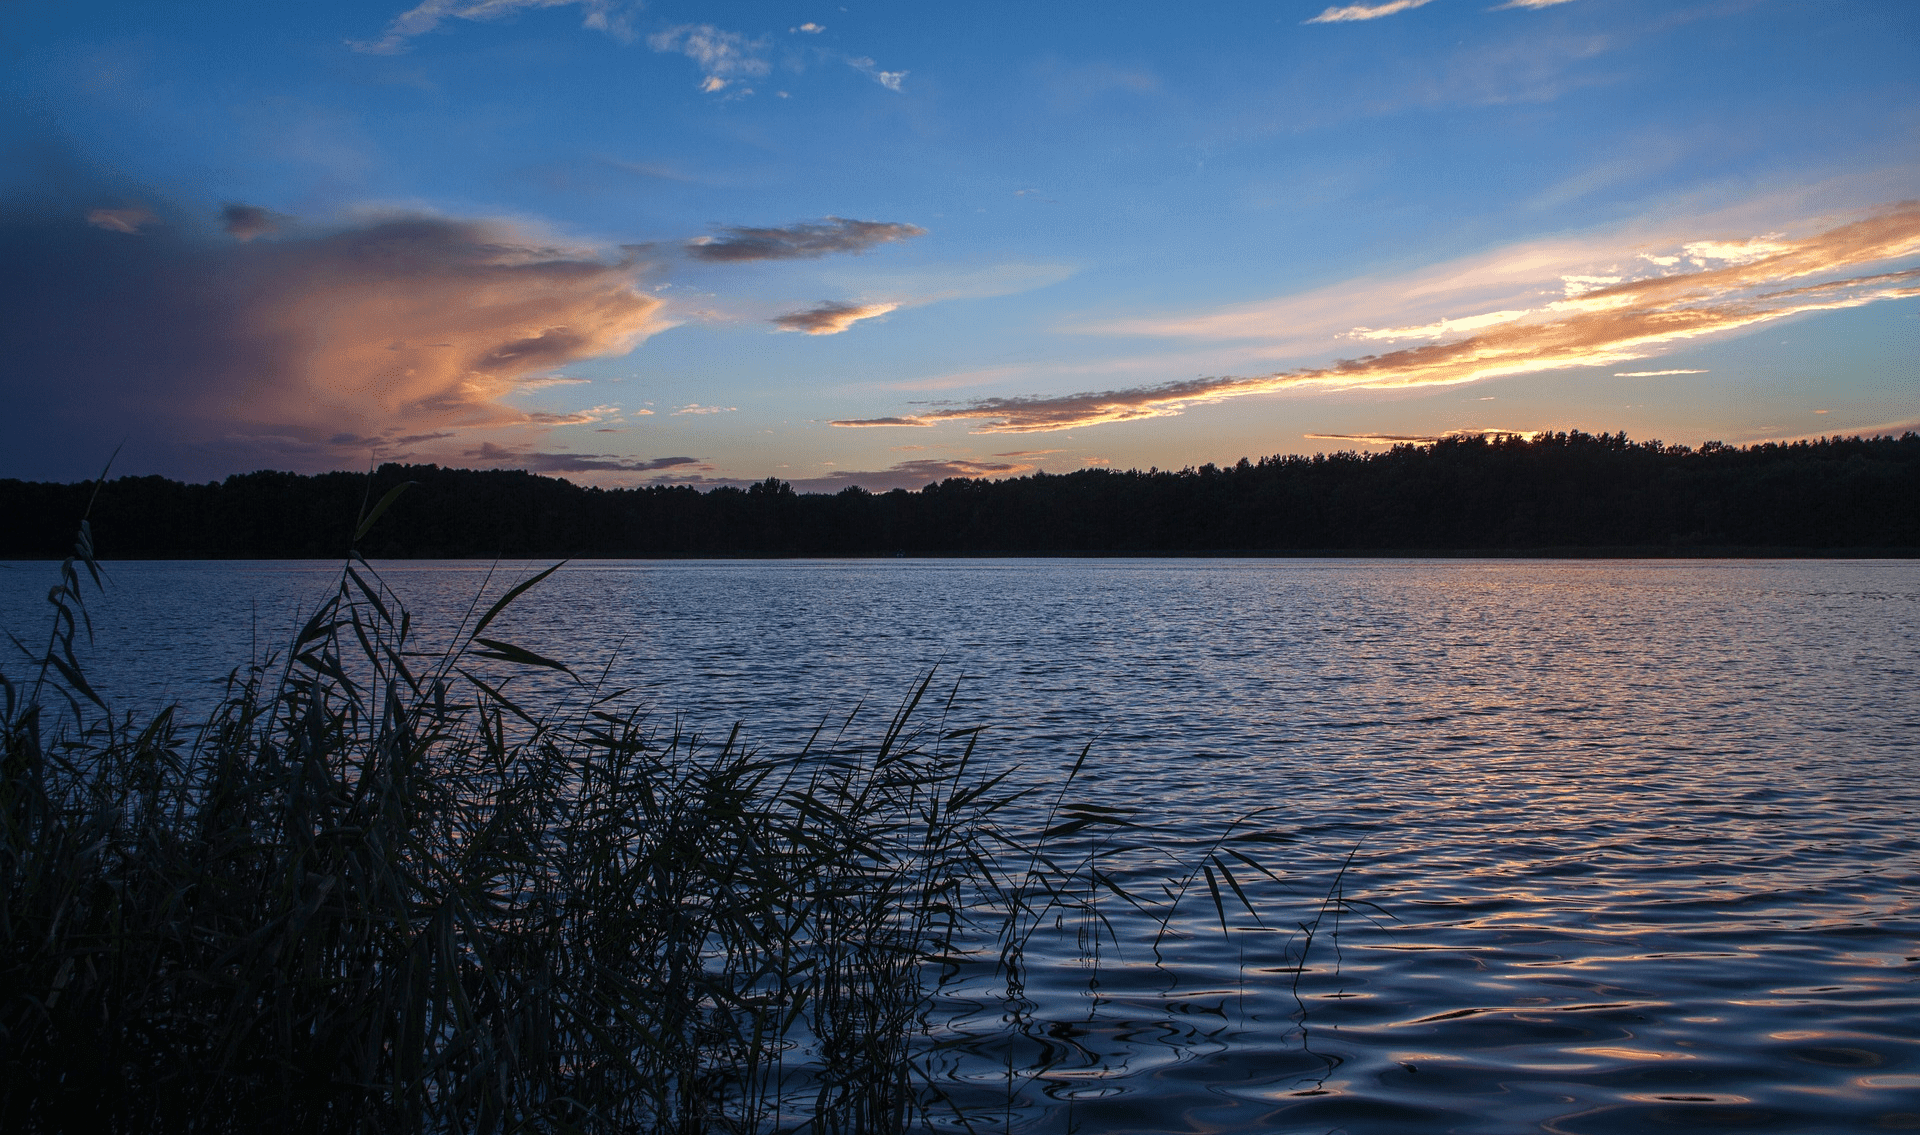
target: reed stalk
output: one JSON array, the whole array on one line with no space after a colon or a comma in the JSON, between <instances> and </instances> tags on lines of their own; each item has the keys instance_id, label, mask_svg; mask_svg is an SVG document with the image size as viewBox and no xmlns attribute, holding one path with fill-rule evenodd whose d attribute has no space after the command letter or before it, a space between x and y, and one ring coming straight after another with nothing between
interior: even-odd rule
<instances>
[{"instance_id":1,"label":"reed stalk","mask_svg":"<svg viewBox=\"0 0 1920 1135\"><path fill-rule=\"evenodd\" d=\"M440 651L419 652L406 608L357 552L283 653L233 671L218 710L196 727L166 709L143 721L113 713L85 678L74 641L87 627L81 572L100 578L86 525L52 595L55 627L30 685L6 678L0 801L0 1128L10 1131L623 1132L895 1132L924 1121L939 1095L918 1071L912 1048L942 967L983 954L1016 993L1027 935L1065 911L1095 921L1101 891L1139 901L1101 870L1088 830L1127 824L1118 810L1086 806L1029 807L1016 777L977 768L978 729L942 728L921 680L874 745L810 742L797 753L765 756L733 734L718 743L651 722L619 692L580 681L564 663L492 635L496 619L548 572L510 589ZM561 675L575 692L544 711L511 692L506 676L525 667ZM357 541L393 500L389 495L360 525Z\"/></svg>"}]
</instances>

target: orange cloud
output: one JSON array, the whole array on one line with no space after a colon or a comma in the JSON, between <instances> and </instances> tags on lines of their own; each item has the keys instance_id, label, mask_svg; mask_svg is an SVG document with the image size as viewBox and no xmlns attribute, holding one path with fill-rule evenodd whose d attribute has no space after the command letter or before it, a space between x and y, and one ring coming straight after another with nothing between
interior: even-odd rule
<instances>
[{"instance_id":1,"label":"orange cloud","mask_svg":"<svg viewBox=\"0 0 1920 1135\"><path fill-rule=\"evenodd\" d=\"M1369 338L1438 338L1471 329L1469 336L1309 368L1245 377L1207 377L1150 386L1058 396L994 398L922 411L911 421L965 420L979 422L976 433L1038 432L1177 414L1186 407L1238 397L1305 388L1403 388L1456 384L1509 375L1629 362L1686 340L1737 331L1803 313L1847 308L1920 295L1920 267L1857 276L1846 273L1920 254L1920 203L1906 203L1857 222L1794 241L1771 236L1744 242L1693 241L1682 250L1688 263L1723 265L1676 273L1652 257L1644 258L1661 273L1640 278L1567 277L1563 298L1532 308L1503 310L1390 331L1355 330L1353 336ZM1175 325L1181 334L1212 320Z\"/></svg>"},{"instance_id":2,"label":"orange cloud","mask_svg":"<svg viewBox=\"0 0 1920 1135\"><path fill-rule=\"evenodd\" d=\"M0 335L0 393L45 435L8 442L55 449L80 436L127 434L137 450L171 450L186 465L330 468L363 463L369 450L391 457L459 432L517 426L533 430L605 419L613 407L565 416L522 410L503 400L575 361L625 352L663 326L660 300L638 289L636 264L564 249L504 223L392 215L338 230L267 241L211 243L177 226L155 222L136 241L117 235L136 224L119 211L108 235L53 218L22 217L0 229L0 274L20 301ZM259 235L263 218L229 209L224 220Z\"/></svg>"},{"instance_id":3,"label":"orange cloud","mask_svg":"<svg viewBox=\"0 0 1920 1135\"><path fill-rule=\"evenodd\" d=\"M631 264L603 262L532 243L504 225L404 217L310 241L262 247L261 254L233 265L248 297L232 312L230 333L254 348L240 353L256 368L211 390L206 410L231 420L322 428L348 421L371 433L398 428L498 426L529 422L529 415L497 401L529 378L586 358L624 353L660 327L654 318L661 301L636 289Z\"/></svg>"},{"instance_id":4,"label":"orange cloud","mask_svg":"<svg viewBox=\"0 0 1920 1135\"><path fill-rule=\"evenodd\" d=\"M1310 433L1300 435L1307 440L1322 440L1348 442L1369 445L1397 445L1404 444L1429 445L1447 438L1470 437L1517 437L1527 440L1534 438L1540 431L1514 430L1501 428L1452 429L1438 435L1400 435L1366 434Z\"/></svg>"}]
</instances>

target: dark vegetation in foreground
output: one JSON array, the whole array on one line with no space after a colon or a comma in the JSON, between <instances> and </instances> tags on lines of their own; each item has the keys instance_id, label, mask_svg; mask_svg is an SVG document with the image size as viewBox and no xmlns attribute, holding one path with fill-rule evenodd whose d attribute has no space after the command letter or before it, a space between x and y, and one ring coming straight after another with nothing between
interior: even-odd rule
<instances>
[{"instance_id":1,"label":"dark vegetation in foreground","mask_svg":"<svg viewBox=\"0 0 1920 1135\"><path fill-rule=\"evenodd\" d=\"M1724 550L1920 550L1920 435L1698 449L1574 432L1534 438L1460 438L1373 454L1272 457L1233 466L1148 472L1094 469L997 481L950 479L917 492L800 494L774 479L742 489L671 486L602 490L526 473L386 464L376 472L376 492L409 480L417 485L396 524L370 536L362 551L373 557L589 556L614 557L959 554L1629 550L1683 554ZM327 557L338 553L343 525L364 492L364 475L259 472L197 486L152 477L119 479L102 492L97 509L109 558ZM11 521L0 534L0 558L58 558L89 486L0 481L0 501Z\"/></svg>"},{"instance_id":2,"label":"dark vegetation in foreground","mask_svg":"<svg viewBox=\"0 0 1920 1135\"><path fill-rule=\"evenodd\" d=\"M99 580L86 525L52 592L54 628L23 674L5 678L4 750L0 762L0 1128L7 1131L890 1132L955 1109L927 1069L931 1004L940 982L970 971L1017 1001L1028 936L1063 919L1099 940L1101 896L1169 923L1182 894L1210 895L1222 929L1261 868L1249 845L1279 837L1238 827L1172 854L1151 899L1115 879L1108 840L1124 828L1135 855L1154 838L1124 810L1066 798L1079 764L1039 792L975 764L979 728L945 728L923 681L876 744L810 743L798 754L761 756L732 736L718 744L651 727L620 692L577 679L563 664L500 638L495 618L541 576L514 587L461 627L448 650L420 653L407 613L356 553L284 656L234 670L225 702L205 725L113 715L85 680L83 572ZM516 669L562 676L574 693L548 714L505 685Z\"/></svg>"}]
</instances>

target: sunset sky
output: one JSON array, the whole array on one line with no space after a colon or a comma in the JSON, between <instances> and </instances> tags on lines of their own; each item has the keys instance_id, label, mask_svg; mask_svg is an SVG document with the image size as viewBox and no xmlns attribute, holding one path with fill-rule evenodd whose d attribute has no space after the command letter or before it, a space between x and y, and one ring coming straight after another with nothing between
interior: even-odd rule
<instances>
[{"instance_id":1,"label":"sunset sky","mask_svg":"<svg viewBox=\"0 0 1920 1135\"><path fill-rule=\"evenodd\" d=\"M787 480L804 490L913 488L944 476L1229 463L1243 456L1355 449L1455 432L1589 429L1690 444L1920 429L1920 5L1908 0L1390 0L1379 3L710 3L567 0L106 3L0 3L0 267L5 287L0 476L75 481L125 441L116 471L206 479L263 468L317 472L391 460L530 469L603 485Z\"/></svg>"}]
</instances>

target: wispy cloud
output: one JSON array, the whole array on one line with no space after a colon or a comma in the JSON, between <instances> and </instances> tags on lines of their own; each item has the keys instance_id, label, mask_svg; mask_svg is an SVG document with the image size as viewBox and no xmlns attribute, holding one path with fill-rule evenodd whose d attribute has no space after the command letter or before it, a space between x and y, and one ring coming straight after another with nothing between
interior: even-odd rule
<instances>
[{"instance_id":1,"label":"wispy cloud","mask_svg":"<svg viewBox=\"0 0 1920 1135\"><path fill-rule=\"evenodd\" d=\"M1424 6L1431 0L1392 0L1386 3L1375 5L1356 4L1343 7L1329 7L1318 15L1303 22L1307 24L1319 24L1373 20Z\"/></svg>"},{"instance_id":2,"label":"wispy cloud","mask_svg":"<svg viewBox=\"0 0 1920 1135\"><path fill-rule=\"evenodd\" d=\"M891 298L860 301L824 301L808 309L777 315L770 321L782 330L818 335L839 334L857 322L901 310L946 301L1012 294L1051 284L1072 275L1072 269L1066 266L1011 263L980 269L880 276L865 273L845 280L848 289Z\"/></svg>"},{"instance_id":3,"label":"wispy cloud","mask_svg":"<svg viewBox=\"0 0 1920 1135\"><path fill-rule=\"evenodd\" d=\"M700 90L716 94L745 79L767 76L772 68L765 54L771 46L770 40L750 38L741 33L726 31L709 24L689 24L675 27L648 37L647 44L656 52L681 54L697 63L704 72Z\"/></svg>"},{"instance_id":4,"label":"wispy cloud","mask_svg":"<svg viewBox=\"0 0 1920 1135\"><path fill-rule=\"evenodd\" d=\"M1525 317L1529 312L1523 309L1509 309L1470 316L1450 319L1445 318L1423 325L1397 328L1375 329L1357 327L1348 333L1351 338L1375 340L1429 339L1479 330ZM1617 283L1618 279L1609 279L1607 283Z\"/></svg>"},{"instance_id":5,"label":"wispy cloud","mask_svg":"<svg viewBox=\"0 0 1920 1135\"><path fill-rule=\"evenodd\" d=\"M395 17L378 40L349 41L349 46L360 52L374 54L397 54L407 50L413 38L433 31L449 18L477 21L498 19L526 10L579 6L584 12L582 26L606 32L624 40L632 37L631 13L640 7L639 3L626 0L426 0Z\"/></svg>"},{"instance_id":6,"label":"wispy cloud","mask_svg":"<svg viewBox=\"0 0 1920 1135\"><path fill-rule=\"evenodd\" d=\"M132 235L137 234L146 226L157 223L158 218L152 211L143 206L130 206L117 208L94 208L85 215L89 224L100 229Z\"/></svg>"},{"instance_id":7,"label":"wispy cloud","mask_svg":"<svg viewBox=\"0 0 1920 1135\"><path fill-rule=\"evenodd\" d=\"M901 241L926 234L926 230L915 225L895 222L862 221L830 216L822 222L801 223L784 227L732 227L721 230L723 235L700 237L686 243L685 252L696 259L723 262L815 258L835 253L858 253L881 244Z\"/></svg>"},{"instance_id":8,"label":"wispy cloud","mask_svg":"<svg viewBox=\"0 0 1920 1135\"><path fill-rule=\"evenodd\" d=\"M1449 430L1437 435L1418 435L1311 433L1301 435L1304 439L1345 442L1366 445L1381 445L1388 446L1405 444L1430 445L1447 438L1470 437L1494 437L1511 436L1530 440L1538 435L1540 431L1518 430L1496 427Z\"/></svg>"},{"instance_id":9,"label":"wispy cloud","mask_svg":"<svg viewBox=\"0 0 1920 1135\"><path fill-rule=\"evenodd\" d=\"M1430 444L1439 439L1433 435L1350 434L1330 433L1308 433L1301 435L1303 439L1311 441L1330 441L1369 445Z\"/></svg>"},{"instance_id":10,"label":"wispy cloud","mask_svg":"<svg viewBox=\"0 0 1920 1135\"><path fill-rule=\"evenodd\" d=\"M985 433L1046 431L1177 414L1188 406L1296 389L1408 388L1454 384L1532 372L1617 364L1647 357L1680 342L1737 331L1803 313L1836 310L1920 295L1920 267L1858 275L1860 269L1920 254L1920 203L1905 203L1875 216L1797 240L1773 234L1748 241L1690 241L1680 250L1690 268L1699 261L1719 266L1676 272L1653 256L1641 260L1655 271L1637 277L1625 266L1604 285L1562 285L1560 297L1532 306L1384 331L1355 328L1355 338L1443 338L1466 329L1466 336L1333 363L1255 376L1204 377L1155 385L1066 395L989 398L956 406L939 406L911 415L917 421L968 420Z\"/></svg>"},{"instance_id":11,"label":"wispy cloud","mask_svg":"<svg viewBox=\"0 0 1920 1135\"><path fill-rule=\"evenodd\" d=\"M897 309L900 305L892 302L869 303L861 304L826 301L810 309L776 316L772 321L781 331L802 332L811 335L829 335L841 333L859 321L884 315Z\"/></svg>"},{"instance_id":12,"label":"wispy cloud","mask_svg":"<svg viewBox=\"0 0 1920 1135\"><path fill-rule=\"evenodd\" d=\"M1627 377L1631 378L1672 376L1711 373L1706 369L1666 369L1662 370L1615 372L1614 377Z\"/></svg>"},{"instance_id":13,"label":"wispy cloud","mask_svg":"<svg viewBox=\"0 0 1920 1135\"><path fill-rule=\"evenodd\" d=\"M832 492L854 485L872 491L889 491L896 488L914 489L951 478L1000 478L1022 476L1038 467L1032 463L983 461L960 458L944 459L916 459L898 463L886 469L869 471L837 470L820 477L795 479L791 482L797 490L805 492Z\"/></svg>"},{"instance_id":14,"label":"wispy cloud","mask_svg":"<svg viewBox=\"0 0 1920 1135\"><path fill-rule=\"evenodd\" d=\"M563 412L537 411L527 411L526 422L545 427L585 425L605 423L619 424L626 421L619 406L602 405L583 410Z\"/></svg>"},{"instance_id":15,"label":"wispy cloud","mask_svg":"<svg viewBox=\"0 0 1920 1135\"><path fill-rule=\"evenodd\" d=\"M465 450L460 454L465 460L486 466L520 469L541 473L580 472L584 473L645 472L692 467L707 469L712 468L699 458L681 456L641 459L611 455L537 451L521 446L502 446L487 441L476 447Z\"/></svg>"},{"instance_id":16,"label":"wispy cloud","mask_svg":"<svg viewBox=\"0 0 1920 1135\"><path fill-rule=\"evenodd\" d=\"M830 426L846 428L926 427L933 426L933 422L916 417L906 416L893 416L865 419L830 420Z\"/></svg>"},{"instance_id":17,"label":"wispy cloud","mask_svg":"<svg viewBox=\"0 0 1920 1135\"><path fill-rule=\"evenodd\" d=\"M888 71L879 69L873 59L865 57L846 57L845 62L855 70L872 78L886 89L896 92L902 92L903 83L909 71Z\"/></svg>"},{"instance_id":18,"label":"wispy cloud","mask_svg":"<svg viewBox=\"0 0 1920 1135\"><path fill-rule=\"evenodd\" d=\"M1519 9L1537 10L1572 2L1572 0L1508 0L1508 2L1488 10L1497 11Z\"/></svg>"},{"instance_id":19,"label":"wispy cloud","mask_svg":"<svg viewBox=\"0 0 1920 1135\"><path fill-rule=\"evenodd\" d=\"M560 375L542 375L521 380L516 384L512 393L522 394L557 386L589 384L590 379Z\"/></svg>"},{"instance_id":20,"label":"wispy cloud","mask_svg":"<svg viewBox=\"0 0 1920 1135\"><path fill-rule=\"evenodd\" d=\"M712 406L693 403L672 411L676 415L708 415L733 412L737 412L737 407L727 406Z\"/></svg>"}]
</instances>

